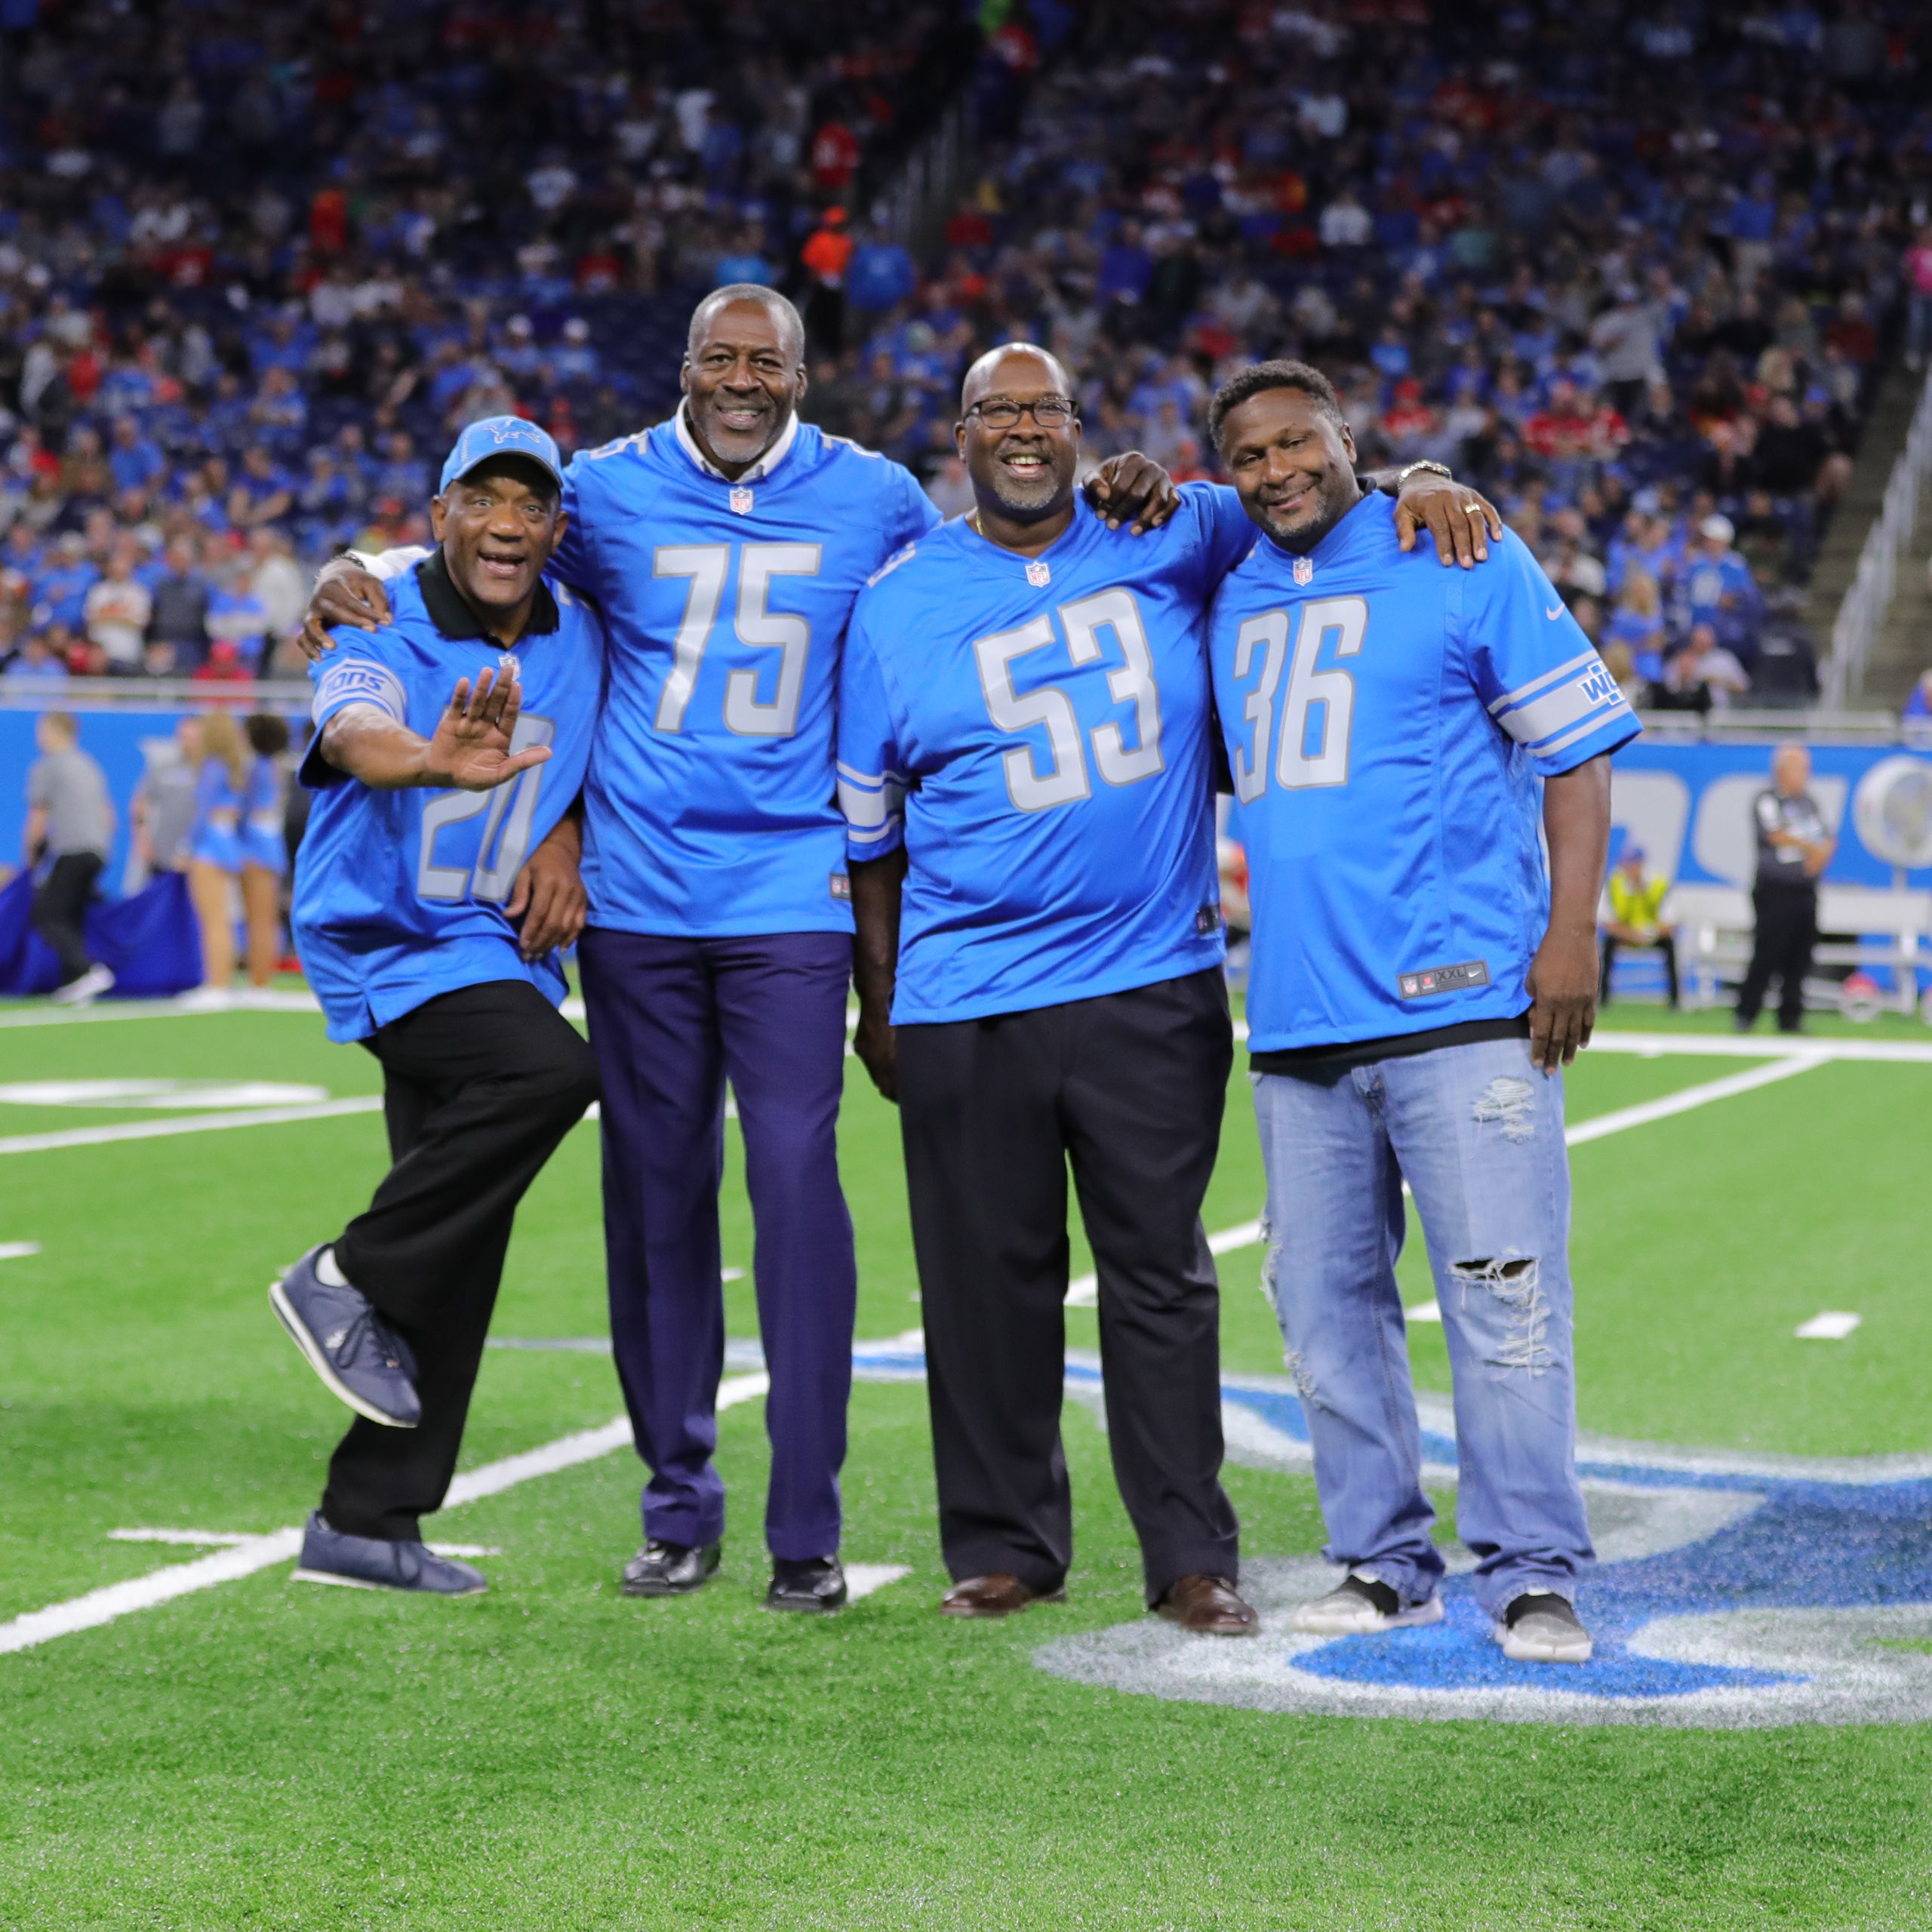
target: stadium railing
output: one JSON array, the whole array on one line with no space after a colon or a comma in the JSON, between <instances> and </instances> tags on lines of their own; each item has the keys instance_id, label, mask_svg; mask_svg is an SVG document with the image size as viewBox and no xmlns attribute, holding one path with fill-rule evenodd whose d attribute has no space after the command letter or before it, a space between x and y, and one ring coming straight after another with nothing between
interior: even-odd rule
<instances>
[{"instance_id":1,"label":"stadium railing","mask_svg":"<svg viewBox=\"0 0 1932 1932\"><path fill-rule=\"evenodd\" d=\"M17 711L177 712L184 709L221 708L281 715L306 715L312 698L312 688L306 681L282 679L235 681L183 679L69 678L63 681L0 678L0 709Z\"/></svg>"},{"instance_id":2,"label":"stadium railing","mask_svg":"<svg viewBox=\"0 0 1932 1932\"><path fill-rule=\"evenodd\" d=\"M1868 534L1852 583L1845 593L1833 626L1831 648L1820 673L1826 704L1838 709L1861 690L1872 645L1889 613L1896 587L1898 555L1914 536L1921 486L1932 472L1932 377L1929 377L1915 409L1906 445L1895 462L1884 494L1881 509Z\"/></svg>"}]
</instances>

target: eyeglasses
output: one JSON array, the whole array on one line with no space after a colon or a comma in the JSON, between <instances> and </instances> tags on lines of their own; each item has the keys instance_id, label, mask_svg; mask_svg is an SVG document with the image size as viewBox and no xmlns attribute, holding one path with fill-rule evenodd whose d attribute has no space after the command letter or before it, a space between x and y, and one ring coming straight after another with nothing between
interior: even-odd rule
<instances>
[{"instance_id":1,"label":"eyeglasses","mask_svg":"<svg viewBox=\"0 0 1932 1932\"><path fill-rule=\"evenodd\" d=\"M1047 396L1026 405L1005 398L985 398L969 407L964 413L969 417L977 416L983 424L991 429L1005 430L1017 426L1023 415L1030 414L1038 428L1051 430L1066 427L1077 416L1077 405L1066 397Z\"/></svg>"}]
</instances>

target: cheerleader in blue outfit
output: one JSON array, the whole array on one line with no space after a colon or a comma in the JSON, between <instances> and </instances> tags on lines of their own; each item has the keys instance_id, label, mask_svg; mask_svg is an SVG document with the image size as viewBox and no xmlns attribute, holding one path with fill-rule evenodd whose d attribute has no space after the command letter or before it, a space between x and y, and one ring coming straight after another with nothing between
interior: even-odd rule
<instances>
[{"instance_id":1,"label":"cheerleader in blue outfit","mask_svg":"<svg viewBox=\"0 0 1932 1932\"><path fill-rule=\"evenodd\" d=\"M246 959L248 980L254 987L266 988L283 954L281 891L288 863L284 831L287 777L285 758L291 740L285 721L271 715L257 715L246 720L246 735L252 753L244 789L241 832L242 887L247 933Z\"/></svg>"},{"instance_id":2,"label":"cheerleader in blue outfit","mask_svg":"<svg viewBox=\"0 0 1932 1932\"><path fill-rule=\"evenodd\" d=\"M242 737L232 716L220 710L207 714L202 721L202 755L195 790L195 816L188 837L189 888L202 933L203 992L226 995L236 967L233 896L244 866L240 829L248 764Z\"/></svg>"}]
</instances>

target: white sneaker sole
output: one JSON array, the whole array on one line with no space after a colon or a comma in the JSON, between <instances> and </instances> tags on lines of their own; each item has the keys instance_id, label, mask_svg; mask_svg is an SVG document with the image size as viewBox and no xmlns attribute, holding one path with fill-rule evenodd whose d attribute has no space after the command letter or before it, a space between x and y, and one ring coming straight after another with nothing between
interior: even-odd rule
<instances>
[{"instance_id":1,"label":"white sneaker sole","mask_svg":"<svg viewBox=\"0 0 1932 1932\"><path fill-rule=\"evenodd\" d=\"M275 1315L315 1374L332 1394L358 1414L380 1426L405 1429L417 1427L415 1423L402 1422L381 1411L343 1383L295 1313L285 1294L282 1281L278 1278L269 1285L269 1297Z\"/></svg>"},{"instance_id":2,"label":"white sneaker sole","mask_svg":"<svg viewBox=\"0 0 1932 1932\"><path fill-rule=\"evenodd\" d=\"M1589 1663L1593 1654L1593 1641L1586 1634L1552 1642L1526 1641L1499 1623L1492 1632L1506 1657L1512 1660L1538 1663L1579 1665Z\"/></svg>"},{"instance_id":3,"label":"white sneaker sole","mask_svg":"<svg viewBox=\"0 0 1932 1932\"><path fill-rule=\"evenodd\" d=\"M1441 1622L1444 1614L1441 1598L1435 1596L1424 1602L1385 1616L1364 1600L1358 1607L1338 1612L1321 1612L1315 1604L1305 1605L1296 1613L1290 1627L1298 1634L1333 1636L1374 1634L1395 1629L1427 1626Z\"/></svg>"},{"instance_id":4,"label":"white sneaker sole","mask_svg":"<svg viewBox=\"0 0 1932 1932\"><path fill-rule=\"evenodd\" d=\"M486 1593L487 1584L462 1592L435 1592L408 1589L402 1586L298 1567L290 1574L291 1580L316 1584L389 1593L442 1596L454 1599L478 1596Z\"/></svg>"}]
</instances>

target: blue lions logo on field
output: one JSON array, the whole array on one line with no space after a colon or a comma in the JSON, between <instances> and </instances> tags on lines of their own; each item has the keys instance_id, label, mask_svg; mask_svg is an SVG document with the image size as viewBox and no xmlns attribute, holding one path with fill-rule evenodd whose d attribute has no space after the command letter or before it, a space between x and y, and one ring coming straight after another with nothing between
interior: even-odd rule
<instances>
[{"instance_id":1,"label":"blue lions logo on field","mask_svg":"<svg viewBox=\"0 0 1932 1932\"><path fill-rule=\"evenodd\" d=\"M1599 1559L1579 1599L1596 1641L1593 1661L1582 1666L1529 1665L1506 1660L1463 1576L1446 1580L1442 1624L1367 1637L1299 1637L1287 1628L1294 1606L1334 1586L1337 1573L1316 1559L1244 1565L1243 1587L1265 1619L1259 1640L1239 1643L1188 1638L1168 1626L1140 1623L1043 1646L1035 1661L1053 1673L1126 1690L1270 1709L1364 1715L1722 1727L1927 1721L1932 1714L1932 1457L1799 1460L1682 1452L1586 1435L1578 1455ZM1305 1472L1311 1466L1300 1406L1287 1382L1244 1378L1223 1384L1229 1459L1253 1466ZM1456 1449L1447 1398L1420 1395L1424 1450L1432 1484L1454 1482ZM1087 1368L1069 1372L1069 1394L1098 1396L1098 1375Z\"/></svg>"},{"instance_id":2,"label":"blue lions logo on field","mask_svg":"<svg viewBox=\"0 0 1932 1932\"><path fill-rule=\"evenodd\" d=\"M1340 1638L1298 1636L1287 1627L1294 1607L1333 1586L1337 1572L1315 1558L1244 1562L1242 1589L1264 1618L1256 1641L1194 1638L1149 1618L1042 1645L1034 1660L1052 1674L1113 1690L1276 1711L1366 1716L1718 1727L1932 1721L1932 1457L1798 1459L1678 1451L1583 1435L1578 1457L1599 1560L1580 1598L1596 1642L1592 1662L1580 1666L1518 1664L1503 1657L1463 1574L1445 1580L1445 1620L1432 1628ZM1306 1474L1312 1466L1300 1405L1285 1380L1244 1377L1223 1382L1229 1460L1253 1467ZM1428 1481L1439 1487L1456 1478L1453 1416L1446 1397L1418 1395ZM860 1350L854 1367L866 1380L917 1377L923 1368L916 1347ZM1069 1363L1067 1394L1100 1411L1098 1364L1090 1358Z\"/></svg>"}]
</instances>

